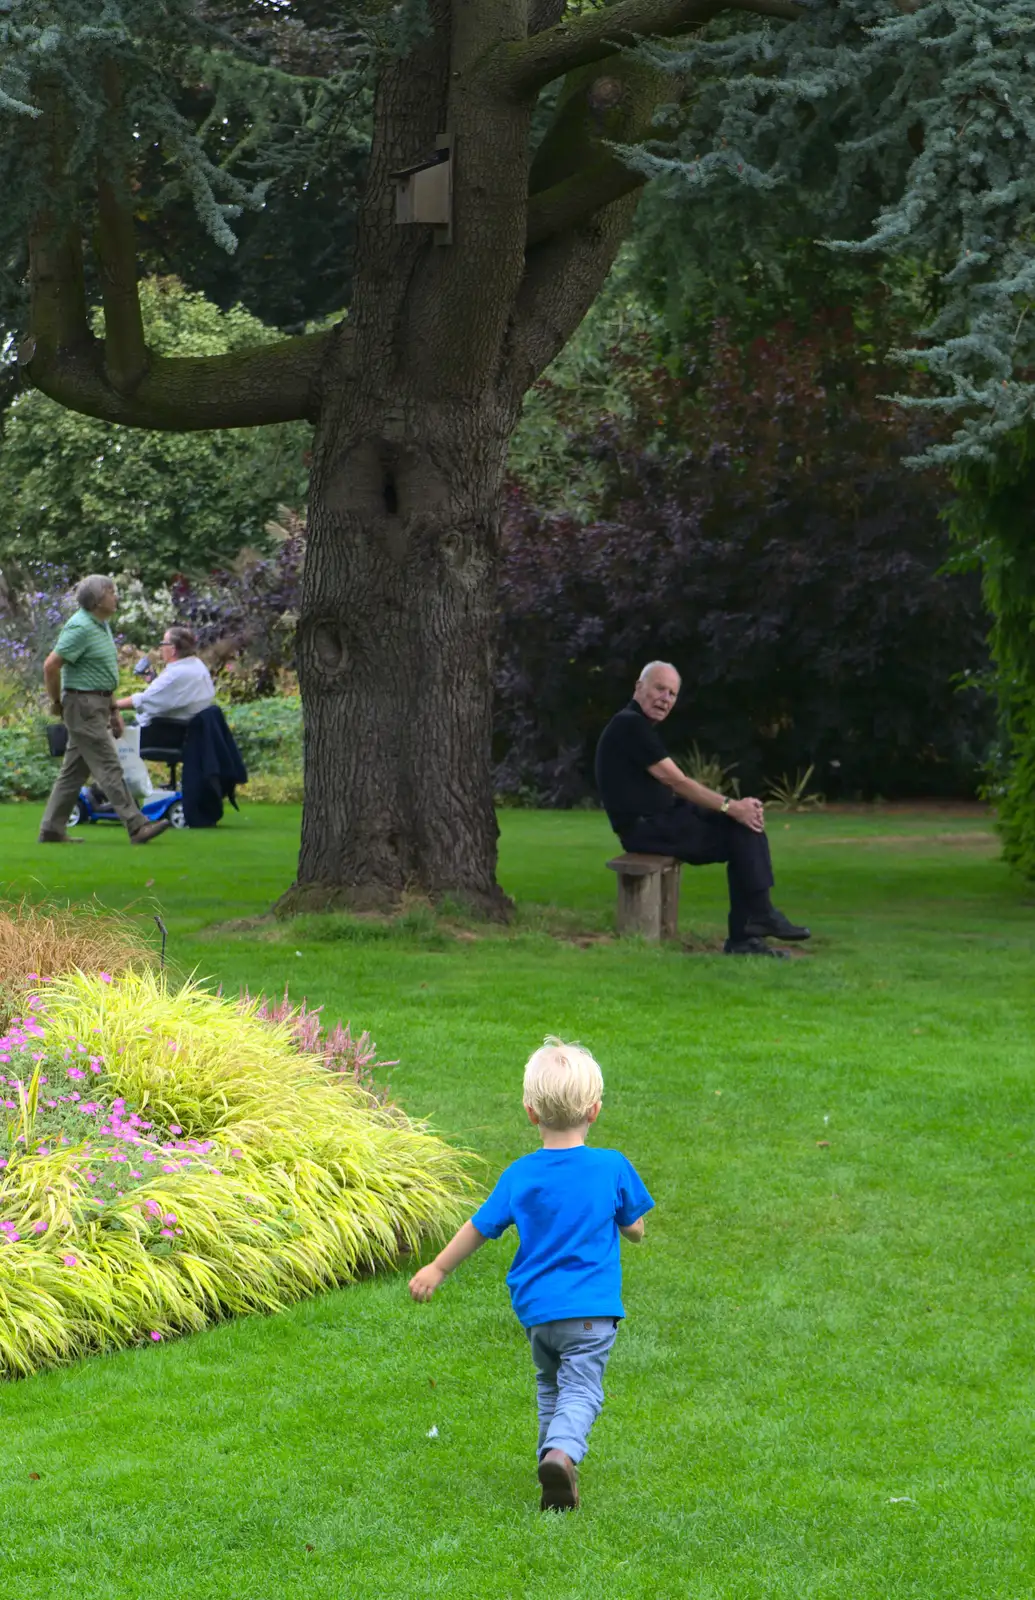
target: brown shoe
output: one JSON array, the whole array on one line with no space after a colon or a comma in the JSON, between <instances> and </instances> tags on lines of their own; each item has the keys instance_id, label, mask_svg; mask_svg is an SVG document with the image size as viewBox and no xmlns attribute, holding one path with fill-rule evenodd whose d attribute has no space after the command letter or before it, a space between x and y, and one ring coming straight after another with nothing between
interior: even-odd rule
<instances>
[{"instance_id":1,"label":"brown shoe","mask_svg":"<svg viewBox=\"0 0 1035 1600\"><path fill-rule=\"evenodd\" d=\"M146 823L135 832L130 834L130 841L134 844L145 844L170 828L172 824L166 817L153 822Z\"/></svg>"},{"instance_id":2,"label":"brown shoe","mask_svg":"<svg viewBox=\"0 0 1035 1600\"><path fill-rule=\"evenodd\" d=\"M563 1511L579 1508L579 1500L576 1466L565 1452L554 1449L546 1452L539 1463L538 1476L542 1489L540 1511L554 1510Z\"/></svg>"},{"instance_id":3,"label":"brown shoe","mask_svg":"<svg viewBox=\"0 0 1035 1600\"><path fill-rule=\"evenodd\" d=\"M73 838L66 833L41 829L38 838L38 842L43 843L80 843L85 841L79 838Z\"/></svg>"}]
</instances>

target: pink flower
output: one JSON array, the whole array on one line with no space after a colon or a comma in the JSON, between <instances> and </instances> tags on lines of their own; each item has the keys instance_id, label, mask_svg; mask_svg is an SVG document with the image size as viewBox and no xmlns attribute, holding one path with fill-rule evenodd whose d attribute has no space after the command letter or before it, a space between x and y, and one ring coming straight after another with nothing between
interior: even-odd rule
<instances>
[{"instance_id":1,"label":"pink flower","mask_svg":"<svg viewBox=\"0 0 1035 1600\"><path fill-rule=\"evenodd\" d=\"M162 1228L160 1231L161 1236L169 1238L174 1237L173 1230L169 1228Z\"/></svg>"},{"instance_id":2,"label":"pink flower","mask_svg":"<svg viewBox=\"0 0 1035 1600\"><path fill-rule=\"evenodd\" d=\"M231 1149L229 1153L232 1158L239 1158L243 1156L243 1151L239 1149Z\"/></svg>"},{"instance_id":3,"label":"pink flower","mask_svg":"<svg viewBox=\"0 0 1035 1600\"><path fill-rule=\"evenodd\" d=\"M67 1267L76 1267L78 1264L78 1259L76 1255L69 1252L62 1257L63 1264Z\"/></svg>"},{"instance_id":4,"label":"pink flower","mask_svg":"<svg viewBox=\"0 0 1035 1600\"><path fill-rule=\"evenodd\" d=\"M98 975L101 981L109 984L112 982L112 978L110 974L102 971Z\"/></svg>"},{"instance_id":5,"label":"pink flower","mask_svg":"<svg viewBox=\"0 0 1035 1600\"><path fill-rule=\"evenodd\" d=\"M166 1163L162 1165L162 1173L170 1174L175 1173L177 1170L176 1164Z\"/></svg>"},{"instance_id":6,"label":"pink flower","mask_svg":"<svg viewBox=\"0 0 1035 1600\"><path fill-rule=\"evenodd\" d=\"M178 1220L176 1214L170 1213L163 1216L163 1223L168 1227L174 1226Z\"/></svg>"},{"instance_id":7,"label":"pink flower","mask_svg":"<svg viewBox=\"0 0 1035 1600\"><path fill-rule=\"evenodd\" d=\"M150 1334L151 1341L157 1342L161 1342L162 1338L162 1334L160 1332L152 1330Z\"/></svg>"},{"instance_id":8,"label":"pink flower","mask_svg":"<svg viewBox=\"0 0 1035 1600\"><path fill-rule=\"evenodd\" d=\"M79 1067L70 1067L67 1072L68 1077L75 1080L81 1080L85 1078L85 1074Z\"/></svg>"},{"instance_id":9,"label":"pink flower","mask_svg":"<svg viewBox=\"0 0 1035 1600\"><path fill-rule=\"evenodd\" d=\"M41 1234L46 1232L48 1228L48 1221L41 1219L34 1224L34 1232L37 1234Z\"/></svg>"},{"instance_id":10,"label":"pink flower","mask_svg":"<svg viewBox=\"0 0 1035 1600\"><path fill-rule=\"evenodd\" d=\"M0 1170L5 1169L8 1165L7 1159L0 1158Z\"/></svg>"},{"instance_id":11,"label":"pink flower","mask_svg":"<svg viewBox=\"0 0 1035 1600\"><path fill-rule=\"evenodd\" d=\"M178 1135L182 1133L182 1129L179 1125L173 1124L169 1124L169 1132L174 1135Z\"/></svg>"}]
</instances>

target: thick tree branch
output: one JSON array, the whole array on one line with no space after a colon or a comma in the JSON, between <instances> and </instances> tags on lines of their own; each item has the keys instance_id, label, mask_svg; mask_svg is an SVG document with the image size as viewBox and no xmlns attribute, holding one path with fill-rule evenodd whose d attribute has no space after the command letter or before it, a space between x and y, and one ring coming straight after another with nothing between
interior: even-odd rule
<instances>
[{"instance_id":1,"label":"thick tree branch","mask_svg":"<svg viewBox=\"0 0 1035 1600\"><path fill-rule=\"evenodd\" d=\"M25 370L31 383L63 406L106 421L159 430L183 432L262 425L305 419L315 421L320 404L320 372L337 330L332 330L211 357L150 357L147 371L131 395L121 393L108 381L101 344L94 339L72 351L58 352L40 344Z\"/></svg>"},{"instance_id":2,"label":"thick tree branch","mask_svg":"<svg viewBox=\"0 0 1035 1600\"><path fill-rule=\"evenodd\" d=\"M518 44L506 46L502 54L503 68L496 80L514 96L532 95L562 75L612 54L617 46L630 47L643 37L674 37L691 31L725 9L795 21L802 12L789 0L619 0L619 4L586 14L570 22L563 22Z\"/></svg>"},{"instance_id":3,"label":"thick tree branch","mask_svg":"<svg viewBox=\"0 0 1035 1600\"><path fill-rule=\"evenodd\" d=\"M130 395L145 376L149 362L138 291L135 233L132 214L116 187L116 183L102 158L98 174L98 224L95 237L95 250L100 274L105 320L105 367L108 380L120 394ZM109 148L118 149L121 144L121 89L116 68L110 63L104 68L104 86L109 108Z\"/></svg>"},{"instance_id":4,"label":"thick tree branch","mask_svg":"<svg viewBox=\"0 0 1035 1600\"><path fill-rule=\"evenodd\" d=\"M66 151L70 134L68 110L62 99L60 87L45 81L40 87L40 132L46 148L47 188L29 228L29 285L32 310L32 336L41 350L51 354L74 350L89 343L90 337L86 305L81 236L73 198L64 179Z\"/></svg>"},{"instance_id":5,"label":"thick tree branch","mask_svg":"<svg viewBox=\"0 0 1035 1600\"><path fill-rule=\"evenodd\" d=\"M530 173L526 241L528 248L583 224L600 211L641 187L645 179L617 157L609 145L635 143L648 135L657 105L670 88L661 73L628 56L616 55L605 62L569 75L552 122L538 151Z\"/></svg>"},{"instance_id":6,"label":"thick tree branch","mask_svg":"<svg viewBox=\"0 0 1035 1600\"><path fill-rule=\"evenodd\" d=\"M507 380L519 394L525 393L560 352L597 297L623 240L627 236L639 199L634 191L597 213L588 223L546 241L528 252L525 275L514 308L507 345Z\"/></svg>"},{"instance_id":7,"label":"thick tree branch","mask_svg":"<svg viewBox=\"0 0 1035 1600\"><path fill-rule=\"evenodd\" d=\"M531 247L588 221L600 210L643 186L646 176L612 157L604 157L589 167L547 190L530 197L528 211L527 245Z\"/></svg>"}]
</instances>

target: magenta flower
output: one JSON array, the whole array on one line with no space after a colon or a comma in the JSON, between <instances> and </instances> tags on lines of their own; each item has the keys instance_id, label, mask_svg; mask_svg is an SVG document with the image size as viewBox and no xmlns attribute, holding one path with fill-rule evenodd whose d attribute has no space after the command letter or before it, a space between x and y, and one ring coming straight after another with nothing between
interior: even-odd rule
<instances>
[{"instance_id":1,"label":"magenta flower","mask_svg":"<svg viewBox=\"0 0 1035 1600\"><path fill-rule=\"evenodd\" d=\"M76 1255L69 1252L62 1257L63 1264L67 1267L75 1268L78 1264L78 1259Z\"/></svg>"},{"instance_id":2,"label":"magenta flower","mask_svg":"<svg viewBox=\"0 0 1035 1600\"><path fill-rule=\"evenodd\" d=\"M162 1338L162 1334L160 1332L152 1330L150 1334L151 1340L155 1342L161 1342Z\"/></svg>"},{"instance_id":3,"label":"magenta flower","mask_svg":"<svg viewBox=\"0 0 1035 1600\"><path fill-rule=\"evenodd\" d=\"M168 1238L174 1237L173 1229L168 1228L162 1228L160 1231L161 1236Z\"/></svg>"},{"instance_id":4,"label":"magenta flower","mask_svg":"<svg viewBox=\"0 0 1035 1600\"><path fill-rule=\"evenodd\" d=\"M42 1218L34 1224L34 1232L37 1234L41 1234L46 1232L48 1228L48 1222Z\"/></svg>"},{"instance_id":5,"label":"magenta flower","mask_svg":"<svg viewBox=\"0 0 1035 1600\"><path fill-rule=\"evenodd\" d=\"M100 972L98 975L101 981L111 984L112 978L110 974L105 972Z\"/></svg>"},{"instance_id":6,"label":"magenta flower","mask_svg":"<svg viewBox=\"0 0 1035 1600\"><path fill-rule=\"evenodd\" d=\"M176 1173L177 1169L176 1164L166 1163L163 1164L161 1169L163 1173L171 1174Z\"/></svg>"}]
</instances>

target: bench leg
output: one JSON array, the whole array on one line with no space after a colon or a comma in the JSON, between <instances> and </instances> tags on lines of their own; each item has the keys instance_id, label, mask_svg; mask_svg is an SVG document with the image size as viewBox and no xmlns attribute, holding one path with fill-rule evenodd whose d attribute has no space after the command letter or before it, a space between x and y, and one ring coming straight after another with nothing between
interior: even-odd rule
<instances>
[{"instance_id":1,"label":"bench leg","mask_svg":"<svg viewBox=\"0 0 1035 1600\"><path fill-rule=\"evenodd\" d=\"M618 902L617 923L619 936L638 935L655 942L662 937L662 873L654 872L644 876L618 874Z\"/></svg>"},{"instance_id":2,"label":"bench leg","mask_svg":"<svg viewBox=\"0 0 1035 1600\"><path fill-rule=\"evenodd\" d=\"M680 877L681 870L679 865L665 869L660 875L661 880L660 901L660 936L662 940L676 940L678 936Z\"/></svg>"}]
</instances>

